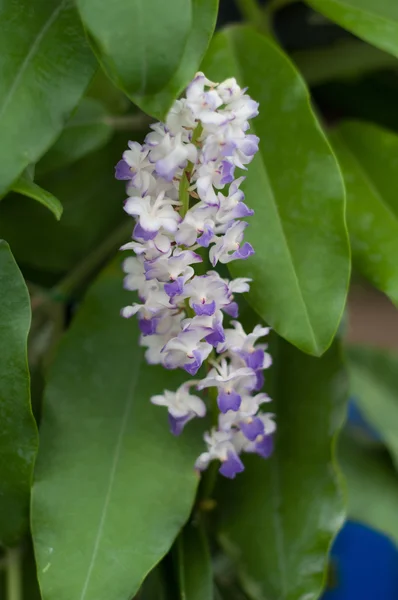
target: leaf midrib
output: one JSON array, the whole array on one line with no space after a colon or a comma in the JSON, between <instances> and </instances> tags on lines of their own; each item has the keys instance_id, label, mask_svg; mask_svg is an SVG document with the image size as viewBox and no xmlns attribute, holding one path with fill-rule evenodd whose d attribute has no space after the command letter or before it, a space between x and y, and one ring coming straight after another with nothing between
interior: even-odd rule
<instances>
[{"instance_id":1,"label":"leaf midrib","mask_svg":"<svg viewBox=\"0 0 398 600\"><path fill-rule=\"evenodd\" d=\"M293 257L283 225L272 184L266 168L264 159L260 148L260 154L264 172L270 189L272 199L272 203L282 237L285 244L285 248L288 258L288 263L291 268L299 299L302 306L306 322L307 322L308 328L315 352L319 353L319 348L312 325L305 299L302 292ZM231 53L237 66L237 70L240 74L241 81L243 78L241 73L239 61L235 52L233 44L229 36L225 36L230 47ZM256 133L256 129L254 125L251 125L251 129Z\"/></svg>"},{"instance_id":2,"label":"leaf midrib","mask_svg":"<svg viewBox=\"0 0 398 600\"><path fill-rule=\"evenodd\" d=\"M111 498L113 485L121 452L122 444L131 410L135 391L139 378L140 367L142 362L142 354L141 352L134 375L129 387L127 395L127 400L121 421L120 429L116 441L113 458L109 475L107 491L104 498L104 502L98 526L97 534L94 541L92 554L88 568L86 578L83 584L80 600L85 600L87 592L96 561L103 532L106 518Z\"/></svg>"},{"instance_id":3,"label":"leaf midrib","mask_svg":"<svg viewBox=\"0 0 398 600\"><path fill-rule=\"evenodd\" d=\"M3 116L5 111L10 103L13 96L20 83L23 76L30 63L36 54L43 39L48 31L54 23L65 6L70 0L62 0L60 4L53 11L34 40L25 58L16 72L14 80L0 110L0 120Z\"/></svg>"},{"instance_id":4,"label":"leaf midrib","mask_svg":"<svg viewBox=\"0 0 398 600\"><path fill-rule=\"evenodd\" d=\"M371 19L382 21L388 24L391 22L398 25L398 20L394 17L386 17L370 10L368 8L364 9L360 7L355 7L351 5L338 0L329 0L329 2L332 6L334 5L344 10L348 9L354 13L362 13ZM315 0L315 5L319 6L320 0Z\"/></svg>"}]
</instances>

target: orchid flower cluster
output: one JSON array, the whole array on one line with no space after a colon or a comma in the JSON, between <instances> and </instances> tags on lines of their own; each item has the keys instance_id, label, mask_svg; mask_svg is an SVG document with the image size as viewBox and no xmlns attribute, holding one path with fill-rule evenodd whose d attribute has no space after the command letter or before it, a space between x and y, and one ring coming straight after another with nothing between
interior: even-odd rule
<instances>
[{"instance_id":1,"label":"orchid flower cluster","mask_svg":"<svg viewBox=\"0 0 398 600\"><path fill-rule=\"evenodd\" d=\"M181 368L194 377L206 362L208 374L200 380L191 378L175 391L166 390L150 399L154 404L167 407L172 434L179 435L189 420L207 414L204 400L190 391L213 388L217 391L218 425L203 437L208 449L197 458L196 468L203 471L213 459L221 462L220 473L231 479L244 469L240 456L242 452L256 453L265 458L272 453L272 437L275 427L272 414L259 412L259 407L271 399L261 391L264 371L272 362L265 345L256 342L268 333L268 328L257 326L247 335L238 320L232 320L230 328L224 326L225 315L237 319L239 310L233 295L249 291L249 278L223 279L215 269L198 276L193 266L203 261L197 250L208 249L211 266L249 258L254 252L252 246L243 240L247 222L240 219L254 215L245 203L240 187L244 177L235 178L235 168L245 169L258 149L258 137L247 133L250 119L258 115L258 106L232 78L216 85L199 72L186 89L186 97L175 102L164 123L154 123L143 144L131 142L116 167L116 178L127 182L128 197L124 209L136 220L131 241L121 248L136 253L124 260L125 288L137 292L141 302L126 307L121 311L124 317L138 316L141 335L140 344L146 348L145 356L149 364L161 364L168 369Z\"/></svg>"}]
</instances>

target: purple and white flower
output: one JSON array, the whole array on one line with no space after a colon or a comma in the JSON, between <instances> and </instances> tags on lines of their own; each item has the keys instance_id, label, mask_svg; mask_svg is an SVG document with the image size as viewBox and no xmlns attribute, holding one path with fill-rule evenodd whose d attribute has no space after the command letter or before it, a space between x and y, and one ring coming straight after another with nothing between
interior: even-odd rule
<instances>
[{"instance_id":1,"label":"purple and white flower","mask_svg":"<svg viewBox=\"0 0 398 600\"><path fill-rule=\"evenodd\" d=\"M239 321L232 321L232 327L225 327L226 316L238 319L238 305L234 295L249 291L251 278L224 279L214 269L198 275L196 265L203 262L203 249L207 249L211 266L249 258L255 251L244 239L247 222L242 220L252 216L254 211L246 204L241 185L246 177L234 175L237 169L246 170L258 149L259 141L256 135L247 133L250 120L258 114L258 105L232 77L221 83L214 83L198 72L186 91L186 97L175 102L164 123L154 123L143 144L131 142L116 167L116 178L125 181L128 197L123 208L135 220L132 239L121 248L135 252L123 262L124 288L138 294L139 300L122 309L122 315L127 318L137 314L146 359L149 364L160 364L169 369L180 368L193 377L207 365L201 380L188 380L174 392L167 390L151 398L152 403L167 407L171 432L178 436L189 421L206 414L206 404L201 396L190 393L193 386L200 394L209 395L209 390L214 389L218 407L218 426L204 436L207 449L197 459L196 468L203 471L213 459L221 462L219 472L230 479L245 469L240 455L246 451L267 458L272 452L275 426L272 413L261 413L263 404L270 401L267 395L260 392L264 379L263 371L271 365L271 356L266 352L267 346L257 341L268 334L269 328L258 326L247 335Z\"/></svg>"}]
</instances>

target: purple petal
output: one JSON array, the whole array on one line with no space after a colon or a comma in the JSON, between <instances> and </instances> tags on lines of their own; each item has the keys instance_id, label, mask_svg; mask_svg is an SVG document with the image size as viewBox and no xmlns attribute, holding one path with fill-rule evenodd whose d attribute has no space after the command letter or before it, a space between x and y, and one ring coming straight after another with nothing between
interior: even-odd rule
<instances>
[{"instance_id":1,"label":"purple petal","mask_svg":"<svg viewBox=\"0 0 398 600\"><path fill-rule=\"evenodd\" d=\"M187 423L187 422L191 420L192 416L190 415L186 415L182 417L174 418L169 412L168 417L170 428L171 433L176 436L180 435L184 427Z\"/></svg>"},{"instance_id":2,"label":"purple petal","mask_svg":"<svg viewBox=\"0 0 398 600\"><path fill-rule=\"evenodd\" d=\"M132 180L135 174L130 170L130 167L125 160L120 160L115 167L115 178L119 180Z\"/></svg>"},{"instance_id":3,"label":"purple petal","mask_svg":"<svg viewBox=\"0 0 398 600\"><path fill-rule=\"evenodd\" d=\"M247 352L241 351L240 354L245 361L248 367L253 369L257 371L257 370L262 368L264 363L264 350L260 349L257 349L252 352Z\"/></svg>"},{"instance_id":4,"label":"purple petal","mask_svg":"<svg viewBox=\"0 0 398 600\"><path fill-rule=\"evenodd\" d=\"M217 400L218 406L221 412L226 413L229 409L235 412L239 409L242 400L239 394L233 390L229 393L222 390L218 392Z\"/></svg>"},{"instance_id":5,"label":"purple petal","mask_svg":"<svg viewBox=\"0 0 398 600\"><path fill-rule=\"evenodd\" d=\"M145 240L146 241L154 239L157 235L158 231L147 231L143 229L139 222L137 222L134 228L133 235L133 237Z\"/></svg>"},{"instance_id":6,"label":"purple petal","mask_svg":"<svg viewBox=\"0 0 398 600\"><path fill-rule=\"evenodd\" d=\"M253 135L247 135L240 147L240 150L247 156L253 156L258 150L259 143L259 139L257 136Z\"/></svg>"},{"instance_id":7,"label":"purple petal","mask_svg":"<svg viewBox=\"0 0 398 600\"><path fill-rule=\"evenodd\" d=\"M227 184L232 182L234 178L235 165L234 165L228 161L222 161L222 165L221 180L220 182L222 185Z\"/></svg>"},{"instance_id":8,"label":"purple petal","mask_svg":"<svg viewBox=\"0 0 398 600\"><path fill-rule=\"evenodd\" d=\"M224 342L225 340L225 335L223 327L221 323L217 323L213 329L213 332L206 337L205 339L207 342L215 347L220 343Z\"/></svg>"},{"instance_id":9,"label":"purple petal","mask_svg":"<svg viewBox=\"0 0 398 600\"><path fill-rule=\"evenodd\" d=\"M199 304L193 303L192 307L197 315L203 315L210 316L214 314L216 309L216 305L215 301L213 301L209 303L201 303Z\"/></svg>"},{"instance_id":10,"label":"purple petal","mask_svg":"<svg viewBox=\"0 0 398 600\"><path fill-rule=\"evenodd\" d=\"M206 247L207 248L211 242L214 236L214 233L212 228L208 225L206 225L204 230L202 234L197 240L197 241L202 247Z\"/></svg>"},{"instance_id":11,"label":"purple petal","mask_svg":"<svg viewBox=\"0 0 398 600\"><path fill-rule=\"evenodd\" d=\"M142 318L144 319L139 319L139 326L140 330L144 336L156 334L157 325L159 320L158 316L153 318L149 319Z\"/></svg>"},{"instance_id":12,"label":"purple petal","mask_svg":"<svg viewBox=\"0 0 398 600\"><path fill-rule=\"evenodd\" d=\"M234 252L232 256L236 259L246 259L250 257L250 256L254 254L254 250L250 243L246 242L245 242L242 247L241 247L236 251Z\"/></svg>"},{"instance_id":13,"label":"purple petal","mask_svg":"<svg viewBox=\"0 0 398 600\"><path fill-rule=\"evenodd\" d=\"M263 435L261 441L260 441L256 443L256 453L262 457L266 459L270 457L273 451L274 445L273 440L273 436L271 435Z\"/></svg>"},{"instance_id":14,"label":"purple petal","mask_svg":"<svg viewBox=\"0 0 398 600\"><path fill-rule=\"evenodd\" d=\"M178 277L176 280L171 283L166 283L164 286L164 291L168 294L170 298L172 298L177 295L179 295L183 292L184 284L183 277Z\"/></svg>"},{"instance_id":15,"label":"purple petal","mask_svg":"<svg viewBox=\"0 0 398 600\"><path fill-rule=\"evenodd\" d=\"M197 350L194 350L193 353L194 360L190 363L186 363L183 367L185 371L186 371L191 375L196 375L203 362L203 358L201 353Z\"/></svg>"},{"instance_id":16,"label":"purple petal","mask_svg":"<svg viewBox=\"0 0 398 600\"><path fill-rule=\"evenodd\" d=\"M238 455L229 451L227 460L223 462L219 470L219 473L228 478L233 479L235 478L236 474L241 472L244 470L244 466Z\"/></svg>"},{"instance_id":17,"label":"purple petal","mask_svg":"<svg viewBox=\"0 0 398 600\"><path fill-rule=\"evenodd\" d=\"M264 376L263 372L261 370L257 370L259 371L256 371L256 383L254 389L254 391L260 391L263 387L265 379Z\"/></svg>"},{"instance_id":18,"label":"purple petal","mask_svg":"<svg viewBox=\"0 0 398 600\"><path fill-rule=\"evenodd\" d=\"M239 426L242 432L248 440L253 441L260 435L264 434L264 425L261 419L255 417L248 422L242 421Z\"/></svg>"},{"instance_id":19,"label":"purple petal","mask_svg":"<svg viewBox=\"0 0 398 600\"><path fill-rule=\"evenodd\" d=\"M221 308L227 314L234 318L237 318L239 314L239 308L237 303L235 302L231 302L231 303Z\"/></svg>"},{"instance_id":20,"label":"purple petal","mask_svg":"<svg viewBox=\"0 0 398 600\"><path fill-rule=\"evenodd\" d=\"M254 214L254 210L250 209L244 202L239 202L235 208L233 214L234 214L234 218L242 218L255 215Z\"/></svg>"}]
</instances>

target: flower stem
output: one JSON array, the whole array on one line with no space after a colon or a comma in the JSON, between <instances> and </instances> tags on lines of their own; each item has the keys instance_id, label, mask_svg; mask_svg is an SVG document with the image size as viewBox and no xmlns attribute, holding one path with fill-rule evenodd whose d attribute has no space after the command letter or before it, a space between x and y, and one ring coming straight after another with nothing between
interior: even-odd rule
<instances>
[{"instance_id":1,"label":"flower stem","mask_svg":"<svg viewBox=\"0 0 398 600\"><path fill-rule=\"evenodd\" d=\"M190 195L188 189L190 185L190 181L194 166L194 164L189 161L187 165L182 174L180 182L179 191L179 199L181 203L181 207L180 211L181 217L184 217L189 209ZM191 142L193 144L195 144L200 136L203 130L202 125L198 124L194 130Z\"/></svg>"},{"instance_id":2,"label":"flower stem","mask_svg":"<svg viewBox=\"0 0 398 600\"><path fill-rule=\"evenodd\" d=\"M82 285L88 278L92 277L113 253L117 251L120 247L131 235L132 227L130 219L118 227L92 252L73 270L58 284L51 290L51 297L61 301L68 300Z\"/></svg>"},{"instance_id":3,"label":"flower stem","mask_svg":"<svg viewBox=\"0 0 398 600\"><path fill-rule=\"evenodd\" d=\"M7 600L22 600L22 580L21 557L21 550L18 548L11 548L7 550L6 583L6 596Z\"/></svg>"}]
</instances>

